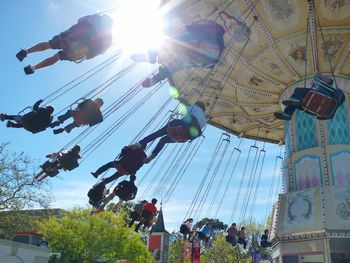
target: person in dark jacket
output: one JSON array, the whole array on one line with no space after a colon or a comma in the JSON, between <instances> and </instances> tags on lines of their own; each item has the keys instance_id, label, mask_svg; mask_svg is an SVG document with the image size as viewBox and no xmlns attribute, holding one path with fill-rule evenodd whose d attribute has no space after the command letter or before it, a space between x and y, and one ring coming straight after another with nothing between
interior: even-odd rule
<instances>
[{"instance_id":1,"label":"person in dark jacket","mask_svg":"<svg viewBox=\"0 0 350 263\"><path fill-rule=\"evenodd\" d=\"M39 182L49 176L49 177L53 177L57 175L58 175L60 169L63 169L65 171L70 171L78 167L79 165L78 160L82 157L79 155L80 151L80 147L79 145L75 145L72 149L65 153L61 152L49 154L45 157L50 158L50 159L40 166L43 170L35 176L34 179L38 180Z\"/></svg>"},{"instance_id":2,"label":"person in dark jacket","mask_svg":"<svg viewBox=\"0 0 350 263\"><path fill-rule=\"evenodd\" d=\"M192 230L193 218L188 218L181 224L180 229L180 233L184 235L183 236L184 240L190 240L190 239L192 236L193 232Z\"/></svg>"},{"instance_id":3,"label":"person in dark jacket","mask_svg":"<svg viewBox=\"0 0 350 263\"><path fill-rule=\"evenodd\" d=\"M68 119L72 117L74 121L63 128L59 128L54 130L54 134L58 134L64 131L70 133L72 129L85 125L93 126L103 121L103 117L100 109L104 103L101 98L94 99L96 100L87 99L78 104L77 108L73 110L68 110L64 115L58 116L58 120L52 123L49 127L53 128L62 124Z\"/></svg>"},{"instance_id":4,"label":"person in dark jacket","mask_svg":"<svg viewBox=\"0 0 350 263\"><path fill-rule=\"evenodd\" d=\"M50 41L39 43L25 50L21 50L15 55L20 62L29 54L36 52L40 52L49 49L61 50L54 55L42 61L34 66L29 65L24 68L25 74L33 74L36 70L53 65L60 60L64 60L78 62L86 59L90 59L105 52L112 44L112 33L113 19L109 16L105 14L96 14L85 16L79 19L77 23L67 30L53 37Z\"/></svg>"},{"instance_id":5,"label":"person in dark jacket","mask_svg":"<svg viewBox=\"0 0 350 263\"><path fill-rule=\"evenodd\" d=\"M43 100L41 99L34 104L30 112L23 115L14 115L0 114L0 121L9 120L6 125L6 126L10 128L23 128L28 131L34 134L43 131L47 128L50 127L53 117L54 108L51 106L39 107Z\"/></svg>"},{"instance_id":6,"label":"person in dark jacket","mask_svg":"<svg viewBox=\"0 0 350 263\"><path fill-rule=\"evenodd\" d=\"M140 221L142 217L142 212L144 207L148 202L145 200L141 201L141 202L134 205L133 210L131 213L130 218L131 216L131 220L129 224L129 227L132 227L135 221Z\"/></svg>"},{"instance_id":7,"label":"person in dark jacket","mask_svg":"<svg viewBox=\"0 0 350 263\"><path fill-rule=\"evenodd\" d=\"M109 191L106 187L106 185L102 182L98 182L91 188L87 194L87 195L89 198L89 204L91 204L94 208L98 210L102 210L104 206L102 202L103 199L108 195ZM96 211L92 211L91 214L92 214Z\"/></svg>"},{"instance_id":8,"label":"person in dark jacket","mask_svg":"<svg viewBox=\"0 0 350 263\"><path fill-rule=\"evenodd\" d=\"M147 227L151 226L153 219L157 216L158 212L157 207L156 209L157 199L153 198L151 201L151 203L146 203L142 212L142 217L139 223L135 228L135 231L138 232L141 226L144 225L143 229L147 228Z\"/></svg>"},{"instance_id":9,"label":"person in dark jacket","mask_svg":"<svg viewBox=\"0 0 350 263\"><path fill-rule=\"evenodd\" d=\"M296 109L314 116L316 114L311 112L307 109L303 107L303 102L309 92L314 90L319 93L325 96L333 98L336 102L336 107L332 115L327 117L319 116L316 117L317 119L322 120L332 119L336 113L336 109L344 103L345 99L344 92L340 89L333 87L333 79L326 76L319 75L312 78L311 84L311 88L305 88L299 87L294 89L293 93L289 99L282 101L282 104L286 106L284 110L285 111L275 112L274 115L277 119L289 121L292 117Z\"/></svg>"},{"instance_id":10,"label":"person in dark jacket","mask_svg":"<svg viewBox=\"0 0 350 263\"><path fill-rule=\"evenodd\" d=\"M232 246L236 246L237 242L237 239L238 231L236 227L236 223L232 223L230 227L228 228L227 232L226 241L232 245Z\"/></svg>"},{"instance_id":11,"label":"person in dark jacket","mask_svg":"<svg viewBox=\"0 0 350 263\"><path fill-rule=\"evenodd\" d=\"M264 233L261 237L261 242L260 240L261 247L271 247L272 243L268 241L268 234L269 232L267 228L266 230L265 228Z\"/></svg>"},{"instance_id":12,"label":"person in dark jacket","mask_svg":"<svg viewBox=\"0 0 350 263\"><path fill-rule=\"evenodd\" d=\"M113 212L116 212L121 205L125 202L132 200L136 197L137 191L138 189L135 184L136 176L134 175L130 175L130 177L129 181L125 180L124 180L117 185L114 189L112 193L107 196L102 200L103 206L103 207L109 203L115 196L118 196L120 200L112 209Z\"/></svg>"},{"instance_id":13,"label":"person in dark jacket","mask_svg":"<svg viewBox=\"0 0 350 263\"><path fill-rule=\"evenodd\" d=\"M90 173L96 178L101 174L109 169L114 168L118 170L110 177L104 178L103 182L106 184L110 183L115 180L124 175L135 175L138 170L142 167L147 156L142 148L138 147L134 147L133 145L127 146L123 147L118 159L107 163L99 168L94 172Z\"/></svg>"}]
</instances>

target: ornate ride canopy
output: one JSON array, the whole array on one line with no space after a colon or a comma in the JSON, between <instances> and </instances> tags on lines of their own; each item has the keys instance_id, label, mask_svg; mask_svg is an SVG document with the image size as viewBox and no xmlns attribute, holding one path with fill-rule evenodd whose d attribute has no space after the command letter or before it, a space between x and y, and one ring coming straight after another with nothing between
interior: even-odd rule
<instances>
[{"instance_id":1,"label":"ornate ride canopy","mask_svg":"<svg viewBox=\"0 0 350 263\"><path fill-rule=\"evenodd\" d=\"M181 70L174 74L169 81L179 90L179 99L193 104L199 98L210 103L213 107L210 113L210 124L240 136L278 143L284 143L284 122L274 118L273 113L281 109L280 96L285 89L299 81L302 87L305 76L305 63L307 67L307 77L314 75L311 44L310 37L317 36L317 49L320 71L324 74L332 74L327 58L326 49L337 77L350 77L350 61L349 57L350 47L350 1L327 0L323 1L314 1L316 13L311 13L313 24L309 31L308 47L306 44L308 1L302 0L237 0L233 1L215 0L172 0L164 2L163 8L170 11L166 15L170 24L175 25L174 28L181 28L185 25L199 19L206 19L215 20L225 28L225 41L226 47L222 54L222 60L212 69L197 69L189 68ZM319 18L325 42L323 41L317 18ZM248 35L249 40L241 53ZM251 34L246 33L250 25Z\"/></svg>"}]
</instances>

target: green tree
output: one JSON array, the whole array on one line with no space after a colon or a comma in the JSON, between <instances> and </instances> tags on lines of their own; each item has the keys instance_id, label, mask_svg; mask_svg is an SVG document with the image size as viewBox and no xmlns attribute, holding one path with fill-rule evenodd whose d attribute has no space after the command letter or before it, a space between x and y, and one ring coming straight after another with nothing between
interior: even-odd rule
<instances>
[{"instance_id":1,"label":"green tree","mask_svg":"<svg viewBox=\"0 0 350 263\"><path fill-rule=\"evenodd\" d=\"M35 174L32 161L23 152L19 153L9 152L6 148L8 144L0 144L0 211L9 210L19 210L24 208L28 208L36 206L43 207L48 207L52 199L52 195L50 194L48 186L46 182L40 183L33 179Z\"/></svg>"},{"instance_id":2,"label":"green tree","mask_svg":"<svg viewBox=\"0 0 350 263\"><path fill-rule=\"evenodd\" d=\"M121 211L124 218L124 220L128 223L130 222L131 218L132 206L133 208L134 203L130 201L128 202L124 202L122 206L116 212L116 214L119 214ZM107 212L108 211L112 211L112 210L115 206L118 203L114 202L110 202L106 207ZM114 197L117 199L118 199L118 197Z\"/></svg>"},{"instance_id":3,"label":"green tree","mask_svg":"<svg viewBox=\"0 0 350 263\"><path fill-rule=\"evenodd\" d=\"M24 210L4 211L0 212L0 232L2 232L2 238L9 238L13 236L14 232L20 231L25 232L38 232L37 226L37 222L40 221L45 220L53 216L58 217L62 217L63 210L59 209L36 209L32 210Z\"/></svg>"},{"instance_id":4,"label":"green tree","mask_svg":"<svg viewBox=\"0 0 350 263\"><path fill-rule=\"evenodd\" d=\"M214 232L224 231L227 227L228 226L218 219L204 218L203 218L203 219L197 222L194 227L197 229L199 229L207 223L211 223L210 224L212 227Z\"/></svg>"},{"instance_id":5,"label":"green tree","mask_svg":"<svg viewBox=\"0 0 350 263\"><path fill-rule=\"evenodd\" d=\"M246 229L246 239L248 244L247 245L247 253L251 254L253 253L257 253L265 257L270 257L271 255L271 249L269 248L262 248L260 245L260 240L261 236L266 228L266 225L257 223L253 221L242 225L245 225Z\"/></svg>"},{"instance_id":6,"label":"green tree","mask_svg":"<svg viewBox=\"0 0 350 263\"><path fill-rule=\"evenodd\" d=\"M261 224L254 222L249 222L251 223L241 224L245 226L246 230L246 234L248 245L247 244L247 249L250 253L256 251L258 251L260 246L260 238L263 233L265 228L263 224Z\"/></svg>"},{"instance_id":7,"label":"green tree","mask_svg":"<svg viewBox=\"0 0 350 263\"><path fill-rule=\"evenodd\" d=\"M184 243L183 236L179 233L172 233L171 238L171 242L169 248L169 263L181 263L183 262L184 250Z\"/></svg>"},{"instance_id":8,"label":"green tree","mask_svg":"<svg viewBox=\"0 0 350 263\"><path fill-rule=\"evenodd\" d=\"M150 253L138 235L133 231L125 226L125 222L121 213L116 216L111 212L107 211L93 216L89 216L90 211L87 209L76 208L71 211L67 212L63 218L52 218L39 224L40 233L44 234L44 239L49 242L49 245L53 252L60 252L62 255L61 263L68 258L72 262L96 262L97 259L102 258L108 262L114 262L118 259L126 259L138 262L150 262L152 257Z\"/></svg>"},{"instance_id":9,"label":"green tree","mask_svg":"<svg viewBox=\"0 0 350 263\"><path fill-rule=\"evenodd\" d=\"M252 260L250 253L242 252L239 246L234 247L225 240L225 235L222 233L218 233L215 238L213 242L211 247L206 250L201 256L201 262L204 263L218 262L223 263L233 263L231 262L240 263L250 263Z\"/></svg>"}]
</instances>

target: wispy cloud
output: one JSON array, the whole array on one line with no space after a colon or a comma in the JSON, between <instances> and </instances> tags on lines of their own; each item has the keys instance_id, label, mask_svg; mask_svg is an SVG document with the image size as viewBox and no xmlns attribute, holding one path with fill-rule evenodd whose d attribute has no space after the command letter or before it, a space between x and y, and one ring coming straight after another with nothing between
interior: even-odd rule
<instances>
[{"instance_id":1,"label":"wispy cloud","mask_svg":"<svg viewBox=\"0 0 350 263\"><path fill-rule=\"evenodd\" d=\"M69 209L76 206L83 206L87 205L88 201L87 194L88 191L91 187L91 183L90 183L85 180L79 180L75 179L73 180L66 180L64 185L62 188L62 186L53 190L53 193L55 197L55 201L53 204L54 207L59 207L65 209Z\"/></svg>"}]
</instances>

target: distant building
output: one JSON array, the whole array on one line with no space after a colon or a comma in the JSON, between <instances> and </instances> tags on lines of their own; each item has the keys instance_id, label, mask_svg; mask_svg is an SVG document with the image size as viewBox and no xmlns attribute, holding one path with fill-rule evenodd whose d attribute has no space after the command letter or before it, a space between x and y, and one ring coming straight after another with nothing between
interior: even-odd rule
<instances>
[{"instance_id":1,"label":"distant building","mask_svg":"<svg viewBox=\"0 0 350 263\"><path fill-rule=\"evenodd\" d=\"M18 232L13 236L12 240L0 240L0 263L47 263L50 257L51 253L50 249L48 247L46 242L43 242L41 235L31 232Z\"/></svg>"},{"instance_id":2,"label":"distant building","mask_svg":"<svg viewBox=\"0 0 350 263\"><path fill-rule=\"evenodd\" d=\"M36 229L33 229L32 220L38 218L43 219L47 219L52 216L57 217L63 217L64 210L60 209L32 209L30 210L6 211L0 212L0 237L8 239L12 237L14 233L19 231L24 232L37 232Z\"/></svg>"},{"instance_id":3,"label":"distant building","mask_svg":"<svg viewBox=\"0 0 350 263\"><path fill-rule=\"evenodd\" d=\"M148 239L147 245L148 249L152 252L155 258L157 263L164 263L168 262L169 252L169 243L170 235L165 229L162 208L160 208L158 216L155 225L152 227L151 232Z\"/></svg>"},{"instance_id":4,"label":"distant building","mask_svg":"<svg viewBox=\"0 0 350 263\"><path fill-rule=\"evenodd\" d=\"M47 219L53 216L62 218L64 210L60 209L34 209L32 210L6 211L0 212L0 232L3 239L0 239L0 263L47 263L51 255L51 251L48 247L46 242L42 240L42 236L36 233L36 230L31 223L31 219L41 218L42 219Z\"/></svg>"}]
</instances>

